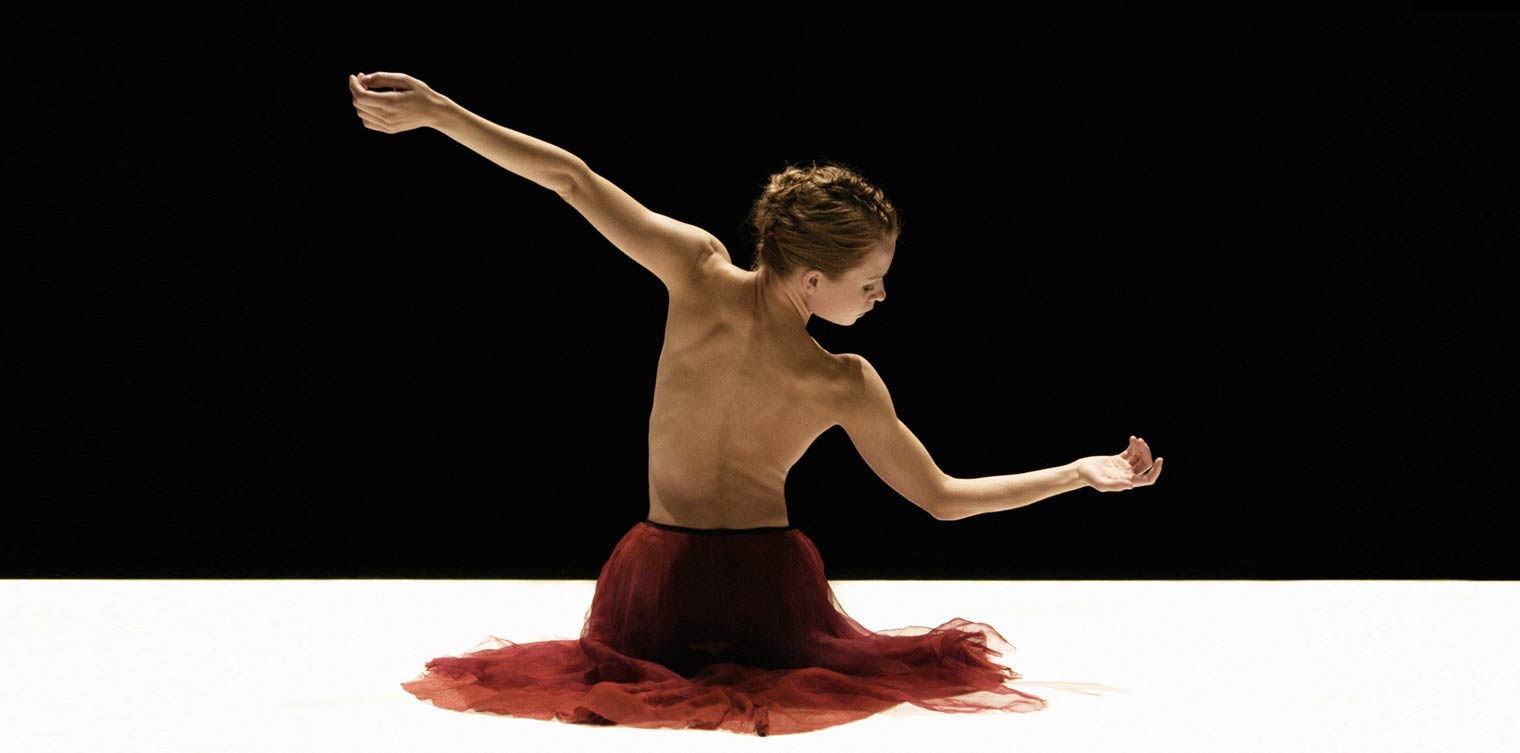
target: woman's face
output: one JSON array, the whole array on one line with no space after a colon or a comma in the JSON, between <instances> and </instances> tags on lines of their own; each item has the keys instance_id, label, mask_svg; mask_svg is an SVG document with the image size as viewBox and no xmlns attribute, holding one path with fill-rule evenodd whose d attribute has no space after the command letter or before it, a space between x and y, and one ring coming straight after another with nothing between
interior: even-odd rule
<instances>
[{"instance_id":1,"label":"woman's face","mask_svg":"<svg viewBox=\"0 0 1520 753\"><path fill-rule=\"evenodd\" d=\"M861 264L847 271L841 280L833 281L819 272L809 300L809 305L813 314L833 323L848 326L856 322L885 297L885 278L895 254L895 239L888 239L881 242Z\"/></svg>"}]
</instances>

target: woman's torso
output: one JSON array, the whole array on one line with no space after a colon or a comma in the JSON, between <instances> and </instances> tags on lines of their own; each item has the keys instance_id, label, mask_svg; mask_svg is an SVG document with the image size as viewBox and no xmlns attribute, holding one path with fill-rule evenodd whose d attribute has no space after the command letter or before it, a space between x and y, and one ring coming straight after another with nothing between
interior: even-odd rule
<instances>
[{"instance_id":1,"label":"woman's torso","mask_svg":"<svg viewBox=\"0 0 1520 753\"><path fill-rule=\"evenodd\" d=\"M767 326L756 292L756 274L734 266L725 258L714 256L704 260L699 285L670 299L664 344L659 359L649 432L649 520L692 528L742 528L790 525L783 489L788 470L820 434L837 423L833 408L847 365L841 357L828 353L803 331Z\"/></svg>"}]
</instances>

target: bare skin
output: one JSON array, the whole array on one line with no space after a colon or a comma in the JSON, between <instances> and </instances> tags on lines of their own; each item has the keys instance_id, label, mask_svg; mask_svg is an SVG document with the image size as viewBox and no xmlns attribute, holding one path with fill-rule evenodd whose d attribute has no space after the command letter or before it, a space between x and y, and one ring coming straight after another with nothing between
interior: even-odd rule
<instances>
[{"instance_id":1,"label":"bare skin","mask_svg":"<svg viewBox=\"0 0 1520 753\"><path fill-rule=\"evenodd\" d=\"M783 281L764 268L755 273L732 265L725 252L709 255L699 267L698 283L671 297L665 339L658 366L649 437L649 518L656 522L699 528L737 528L789 525L783 486L790 468L821 433L840 422L841 405L852 373L848 361L823 349L804 329L809 316L822 311L829 319L849 326L885 297L883 280L864 281L889 267L896 241L884 241L868 262L841 282L831 284L820 270L798 270Z\"/></svg>"},{"instance_id":2,"label":"bare skin","mask_svg":"<svg viewBox=\"0 0 1520 753\"><path fill-rule=\"evenodd\" d=\"M952 478L939 469L920 442L897 417L881 375L859 354L830 354L808 334L806 326L812 316L850 327L885 298L885 279L895 254L896 238L883 238L858 265L834 280L817 268L795 269L783 276L764 266L753 272L733 265L724 245L703 229L651 212L564 149L482 119L413 77L399 73L350 75L349 86L357 113L368 129L391 133L433 127L507 169L559 194L630 258L660 278L670 294L664 342L659 359L649 429L649 520L691 528L745 528L790 525L783 490L789 469L820 434L835 425L842 425L867 463L891 488L938 519L951 520L1021 506L1080 487L1116 492L1154 484L1163 465L1142 438L1133 436L1121 454L1082 457L1064 466L1025 473L969 479Z\"/></svg>"}]
</instances>

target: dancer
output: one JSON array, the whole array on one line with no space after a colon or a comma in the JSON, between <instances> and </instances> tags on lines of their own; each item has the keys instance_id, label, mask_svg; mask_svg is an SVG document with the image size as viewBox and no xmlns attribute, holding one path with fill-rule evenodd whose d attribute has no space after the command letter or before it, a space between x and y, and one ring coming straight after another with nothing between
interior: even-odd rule
<instances>
[{"instance_id":1,"label":"dancer","mask_svg":"<svg viewBox=\"0 0 1520 753\"><path fill-rule=\"evenodd\" d=\"M511 172L557 193L617 248L660 280L668 292L668 316L649 425L648 515L621 538L604 565L579 639L521 643L494 639L459 656L437 657L402 688L438 707L598 725L715 729L763 735L806 732L864 718L902 703L948 712L1040 710L1046 701L1004 684L1022 676L994 660L1014 649L993 627L958 617L934 627L868 630L844 612L829 586L814 542L790 524L783 492L787 471L822 431L841 425L867 464L885 483L936 520L954 520L1023 506L1085 486L1108 492L1152 485L1163 468L1142 437L1133 436L1120 454L1084 457L1062 466L1006 476L955 478L944 473L896 413L883 377L859 354L827 352L805 330L811 316L851 327L882 302L902 223L884 192L843 163L789 167L771 176L748 217L755 233L754 261L747 270L735 265L723 243L706 230L647 209L571 152L483 119L408 74L382 72L349 76L353 105L366 128L388 134L432 127Z\"/></svg>"}]
</instances>

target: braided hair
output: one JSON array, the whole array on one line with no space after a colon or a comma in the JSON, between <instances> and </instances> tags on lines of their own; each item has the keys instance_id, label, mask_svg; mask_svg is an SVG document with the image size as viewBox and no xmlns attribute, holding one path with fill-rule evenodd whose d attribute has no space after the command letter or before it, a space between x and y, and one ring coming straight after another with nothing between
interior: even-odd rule
<instances>
[{"instance_id":1,"label":"braided hair","mask_svg":"<svg viewBox=\"0 0 1520 753\"><path fill-rule=\"evenodd\" d=\"M753 272L763 265L783 277L796 268L818 268L831 280L840 280L845 272L863 262L875 246L885 239L897 239L903 226L896 209L883 191L850 167L833 159L820 165L813 161L805 166L788 164L782 171L772 174L754 203L747 221L755 234Z\"/></svg>"}]
</instances>

